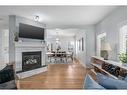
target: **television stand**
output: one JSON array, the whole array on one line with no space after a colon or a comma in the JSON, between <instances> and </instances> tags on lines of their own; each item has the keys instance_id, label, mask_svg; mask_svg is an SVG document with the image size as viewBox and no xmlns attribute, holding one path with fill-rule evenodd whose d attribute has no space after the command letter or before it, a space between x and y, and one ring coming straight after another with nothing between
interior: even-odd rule
<instances>
[{"instance_id":1,"label":"television stand","mask_svg":"<svg viewBox=\"0 0 127 95\"><path fill-rule=\"evenodd\" d=\"M109 60L104 60L103 58L94 56L91 58L91 64L93 67L95 73L101 73L114 78L116 79L125 78L123 77L127 76L127 66L122 65L122 63L116 62Z\"/></svg>"}]
</instances>

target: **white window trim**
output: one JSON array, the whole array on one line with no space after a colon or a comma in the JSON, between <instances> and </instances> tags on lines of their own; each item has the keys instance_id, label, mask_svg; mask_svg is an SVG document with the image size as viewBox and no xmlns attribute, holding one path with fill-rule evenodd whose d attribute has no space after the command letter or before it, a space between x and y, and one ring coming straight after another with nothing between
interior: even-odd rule
<instances>
[{"instance_id":1,"label":"white window trim","mask_svg":"<svg viewBox=\"0 0 127 95\"><path fill-rule=\"evenodd\" d=\"M106 36L106 33L102 33L98 35L97 36L97 56L101 57L100 56L100 52L101 48L100 45L101 47L100 43L100 39Z\"/></svg>"},{"instance_id":2,"label":"white window trim","mask_svg":"<svg viewBox=\"0 0 127 95\"><path fill-rule=\"evenodd\" d=\"M125 31L125 28L127 30L127 25L126 25L121 28L120 29L120 33L119 46L119 53L126 53L126 37L127 31Z\"/></svg>"}]
</instances>

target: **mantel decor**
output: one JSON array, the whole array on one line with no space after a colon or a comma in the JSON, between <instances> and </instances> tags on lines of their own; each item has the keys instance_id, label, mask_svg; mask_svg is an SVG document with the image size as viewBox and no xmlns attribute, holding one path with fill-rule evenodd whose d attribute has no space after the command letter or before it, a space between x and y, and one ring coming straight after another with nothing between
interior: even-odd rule
<instances>
[{"instance_id":1,"label":"mantel decor","mask_svg":"<svg viewBox=\"0 0 127 95\"><path fill-rule=\"evenodd\" d=\"M18 42L19 40L19 34L20 33L16 32L14 34L14 41Z\"/></svg>"}]
</instances>

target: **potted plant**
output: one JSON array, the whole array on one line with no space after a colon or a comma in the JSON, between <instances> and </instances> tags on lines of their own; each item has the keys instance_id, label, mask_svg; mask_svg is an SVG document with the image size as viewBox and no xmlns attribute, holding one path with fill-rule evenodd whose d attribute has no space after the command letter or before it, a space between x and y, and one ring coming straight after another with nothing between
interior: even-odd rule
<instances>
[{"instance_id":1,"label":"potted plant","mask_svg":"<svg viewBox=\"0 0 127 95\"><path fill-rule=\"evenodd\" d=\"M120 54L119 55L119 60L124 64L122 65L127 65L127 53L122 53Z\"/></svg>"},{"instance_id":2,"label":"potted plant","mask_svg":"<svg viewBox=\"0 0 127 95\"><path fill-rule=\"evenodd\" d=\"M17 32L15 32L14 35L15 38L14 39L17 43L19 39L19 33Z\"/></svg>"}]
</instances>

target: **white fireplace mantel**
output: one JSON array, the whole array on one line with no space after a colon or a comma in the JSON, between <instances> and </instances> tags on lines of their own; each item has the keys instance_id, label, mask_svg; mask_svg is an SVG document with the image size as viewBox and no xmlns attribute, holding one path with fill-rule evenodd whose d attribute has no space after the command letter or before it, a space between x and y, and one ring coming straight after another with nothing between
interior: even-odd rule
<instances>
[{"instance_id":1,"label":"white fireplace mantel","mask_svg":"<svg viewBox=\"0 0 127 95\"><path fill-rule=\"evenodd\" d=\"M46 65L45 62L45 44L40 42L15 42L15 59L16 65L15 63L16 68L16 72L21 71L22 71L22 52L32 52L41 51L41 59L42 63L41 61L42 66L45 65ZM32 71L34 71L33 69Z\"/></svg>"},{"instance_id":2,"label":"white fireplace mantel","mask_svg":"<svg viewBox=\"0 0 127 95\"><path fill-rule=\"evenodd\" d=\"M44 48L45 46L45 44L40 42L15 42L15 48L24 48L22 47L26 48L30 47L31 48L41 48L39 47Z\"/></svg>"}]
</instances>

